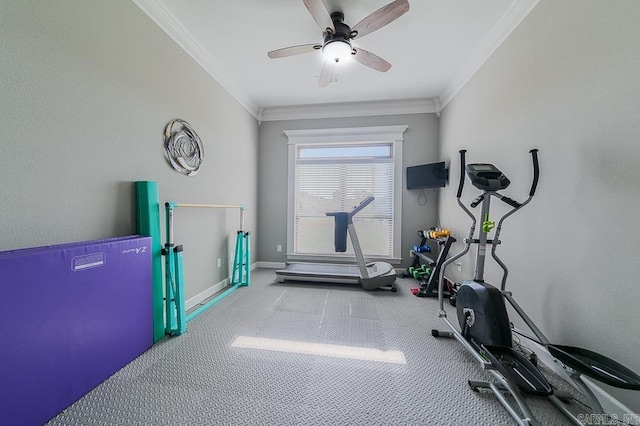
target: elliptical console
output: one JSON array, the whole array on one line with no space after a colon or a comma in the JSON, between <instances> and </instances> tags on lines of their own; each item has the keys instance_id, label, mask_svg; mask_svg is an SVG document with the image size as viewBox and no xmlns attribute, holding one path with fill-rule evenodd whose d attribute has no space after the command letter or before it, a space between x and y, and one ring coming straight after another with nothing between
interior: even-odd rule
<instances>
[{"instance_id":1,"label":"elliptical console","mask_svg":"<svg viewBox=\"0 0 640 426\"><path fill-rule=\"evenodd\" d=\"M491 164L484 163L466 164L465 171L466 169L466 174L472 185L481 190L502 190L507 188L510 184L509 180L498 168Z\"/></svg>"}]
</instances>

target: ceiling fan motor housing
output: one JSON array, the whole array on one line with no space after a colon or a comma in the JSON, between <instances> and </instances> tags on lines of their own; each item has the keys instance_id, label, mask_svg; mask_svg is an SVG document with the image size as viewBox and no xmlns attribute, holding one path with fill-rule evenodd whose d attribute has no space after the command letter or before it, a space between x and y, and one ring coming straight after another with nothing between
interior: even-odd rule
<instances>
[{"instance_id":1,"label":"ceiling fan motor housing","mask_svg":"<svg viewBox=\"0 0 640 426\"><path fill-rule=\"evenodd\" d=\"M351 31L351 29L348 25L344 23L344 14L341 12L335 12L330 15L334 25L335 33L329 29L325 32L324 42L322 49L324 54L329 59L335 60L336 62L354 52L350 41L357 33Z\"/></svg>"},{"instance_id":2,"label":"ceiling fan motor housing","mask_svg":"<svg viewBox=\"0 0 640 426\"><path fill-rule=\"evenodd\" d=\"M333 12L331 15L335 30L335 33L328 29L325 33L325 43L332 40L339 40L348 41L356 36L358 32L351 30L350 26L344 23L344 14L341 12Z\"/></svg>"}]
</instances>

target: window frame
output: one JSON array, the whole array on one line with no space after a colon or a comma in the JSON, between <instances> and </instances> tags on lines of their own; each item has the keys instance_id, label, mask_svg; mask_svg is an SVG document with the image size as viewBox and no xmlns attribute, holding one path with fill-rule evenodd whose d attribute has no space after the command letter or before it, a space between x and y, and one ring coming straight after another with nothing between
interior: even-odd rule
<instances>
[{"instance_id":1,"label":"window frame","mask_svg":"<svg viewBox=\"0 0 640 426\"><path fill-rule=\"evenodd\" d=\"M355 256L333 255L313 255L293 253L294 242L295 196L295 169L297 157L297 148L302 145L333 145L387 143L391 144L394 170L393 197L393 253L391 258L368 257L368 260L384 260L393 264L400 264L401 260L402 200L402 163L402 144L404 140L404 133L409 125L395 125L389 126L315 129L295 130L284 130L284 134L288 137L288 182L287 211L287 259L294 261L314 261L351 262L355 261Z\"/></svg>"}]
</instances>

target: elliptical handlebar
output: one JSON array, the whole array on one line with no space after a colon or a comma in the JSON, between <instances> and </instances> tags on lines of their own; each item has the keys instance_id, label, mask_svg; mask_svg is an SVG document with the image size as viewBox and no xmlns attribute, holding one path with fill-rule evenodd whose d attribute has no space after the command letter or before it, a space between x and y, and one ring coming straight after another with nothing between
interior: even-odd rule
<instances>
[{"instance_id":1,"label":"elliptical handlebar","mask_svg":"<svg viewBox=\"0 0 640 426\"><path fill-rule=\"evenodd\" d=\"M534 148L529 151L531 155L532 159L533 171L533 179L528 198L522 203L516 201L508 197L499 195L498 198L502 201L510 205L514 210L506 215L505 217L518 210L530 202L536 191L539 178L539 170L538 153L538 149Z\"/></svg>"},{"instance_id":2,"label":"elliptical handlebar","mask_svg":"<svg viewBox=\"0 0 640 426\"><path fill-rule=\"evenodd\" d=\"M531 197L534 195L537 187L539 176L538 151L538 149L531 149L530 152L532 156L533 168L534 173L533 180L529 195Z\"/></svg>"},{"instance_id":3,"label":"elliptical handlebar","mask_svg":"<svg viewBox=\"0 0 640 426\"><path fill-rule=\"evenodd\" d=\"M463 149L459 151L460 157L460 178L456 197L458 205L468 215L471 220L471 226L467 238L463 240L464 242L464 247L459 253L445 260L445 262L441 265L438 283L438 296L440 309L439 313L440 317L446 318L447 315L444 309L444 300L443 296L444 284L444 273L447 267L456 260L466 255L470 248L470 242L472 239L475 232L476 224L476 219L472 212L461 202L461 196L463 191L466 174L466 164L465 155L467 151Z\"/></svg>"},{"instance_id":4,"label":"elliptical handlebar","mask_svg":"<svg viewBox=\"0 0 640 426\"><path fill-rule=\"evenodd\" d=\"M465 175L465 166L466 168L465 154L467 151L463 149L459 151L460 155L460 162L461 166L460 171L460 178L456 197L459 199L461 197L464 185Z\"/></svg>"},{"instance_id":5,"label":"elliptical handlebar","mask_svg":"<svg viewBox=\"0 0 640 426\"><path fill-rule=\"evenodd\" d=\"M519 210L530 202L536 191L539 177L538 150L534 148L529 151L532 157L533 171L533 179L528 198L524 202L520 203L514 202L518 205L511 204L508 200L503 200L514 207L513 209L501 217L497 225L494 236L494 240L499 241L500 235L504 221L514 213ZM496 254L497 245L493 244L491 250L491 255L501 268L503 271L503 275L501 283L501 290L505 292L508 274L509 272L506 266Z\"/></svg>"}]
</instances>

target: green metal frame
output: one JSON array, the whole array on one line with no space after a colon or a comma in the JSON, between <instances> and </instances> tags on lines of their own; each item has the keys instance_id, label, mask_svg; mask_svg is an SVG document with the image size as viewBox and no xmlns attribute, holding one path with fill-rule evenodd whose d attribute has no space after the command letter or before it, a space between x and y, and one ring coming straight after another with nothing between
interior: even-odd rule
<instances>
[{"instance_id":1,"label":"green metal frame","mask_svg":"<svg viewBox=\"0 0 640 426\"><path fill-rule=\"evenodd\" d=\"M242 286L248 286L250 282L250 234L242 229L237 232L233 266L230 278L230 286L214 298L187 315L185 307L183 264L183 251L181 245L175 246L173 240L173 212L176 207L240 208L241 214L241 229L244 226L243 216L244 206L193 205L182 204L167 202L165 206L166 218L166 242L162 253L165 257L165 315L166 321L164 333L176 336L185 333L187 329L187 322L191 320Z\"/></svg>"}]
</instances>

